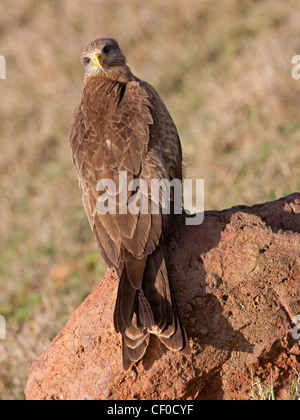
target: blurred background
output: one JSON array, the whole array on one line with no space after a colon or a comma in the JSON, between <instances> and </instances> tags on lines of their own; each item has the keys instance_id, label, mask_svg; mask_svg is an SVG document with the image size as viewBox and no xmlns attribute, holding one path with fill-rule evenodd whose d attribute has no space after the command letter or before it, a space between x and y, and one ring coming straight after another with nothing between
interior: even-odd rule
<instances>
[{"instance_id":1,"label":"blurred background","mask_svg":"<svg viewBox=\"0 0 300 420\"><path fill-rule=\"evenodd\" d=\"M240 204L249 205L276 199L300 189L299 139L300 129L300 81L292 78L292 57L300 53L300 0L154 0L150 1L134 0L11 0L0 3L0 55L5 56L7 64L7 80L0 80L0 218L0 315L5 316L7 324L7 339L0 342L0 399L23 399L27 373L27 364L42 352L65 324L74 310L95 286L105 271L105 266L101 261L83 209L76 174L72 164L68 142L68 133L72 112L81 97L83 72L79 60L81 49L97 37L113 37L118 40L134 73L155 86L171 113L180 133L186 162L186 178L205 178L205 209L221 209Z\"/></svg>"}]
</instances>

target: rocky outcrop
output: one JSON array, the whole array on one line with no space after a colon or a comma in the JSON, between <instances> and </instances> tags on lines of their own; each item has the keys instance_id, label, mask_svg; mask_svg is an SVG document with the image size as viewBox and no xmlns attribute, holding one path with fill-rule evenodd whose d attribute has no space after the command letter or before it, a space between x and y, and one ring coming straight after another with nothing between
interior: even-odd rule
<instances>
[{"instance_id":1,"label":"rocky outcrop","mask_svg":"<svg viewBox=\"0 0 300 420\"><path fill-rule=\"evenodd\" d=\"M295 369L300 370L300 355L297 337L292 337L293 317L300 314L300 194L294 194L280 200L252 207L239 206L226 211L216 211L206 212L203 225L197 226L182 226L169 241L169 262L180 312L189 337L192 353L189 357L167 350L154 336L143 359L127 372L122 371L120 335L116 334L113 327L113 313L117 284L113 271L109 270L91 294L73 314L69 322L43 354L30 365L26 394L28 400L47 399L248 399L251 385L251 370L265 380L272 374L276 392L283 391Z\"/></svg>"}]
</instances>

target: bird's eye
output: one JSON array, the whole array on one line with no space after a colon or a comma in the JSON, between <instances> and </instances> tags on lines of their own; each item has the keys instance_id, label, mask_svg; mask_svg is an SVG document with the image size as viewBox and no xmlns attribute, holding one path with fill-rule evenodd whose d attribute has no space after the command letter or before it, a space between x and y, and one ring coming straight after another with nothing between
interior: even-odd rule
<instances>
[{"instance_id":1,"label":"bird's eye","mask_svg":"<svg viewBox=\"0 0 300 420\"><path fill-rule=\"evenodd\" d=\"M88 57L84 58L85 65L86 64L90 64L91 60L89 57Z\"/></svg>"},{"instance_id":2,"label":"bird's eye","mask_svg":"<svg viewBox=\"0 0 300 420\"><path fill-rule=\"evenodd\" d=\"M103 52L106 54L108 54L110 50L110 47L109 46L105 46L103 49Z\"/></svg>"}]
</instances>

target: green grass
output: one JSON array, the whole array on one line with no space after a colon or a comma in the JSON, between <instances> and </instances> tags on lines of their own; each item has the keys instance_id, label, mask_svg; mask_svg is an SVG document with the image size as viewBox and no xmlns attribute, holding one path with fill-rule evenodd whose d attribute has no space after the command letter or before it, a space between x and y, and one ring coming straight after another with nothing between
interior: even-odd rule
<instances>
[{"instance_id":1,"label":"green grass","mask_svg":"<svg viewBox=\"0 0 300 420\"><path fill-rule=\"evenodd\" d=\"M275 399L274 384L273 385L272 374L271 377L270 383L266 384L268 385L263 385L258 377L254 380L253 370L252 372L251 370L251 391L250 398L253 400L270 400L274 401Z\"/></svg>"},{"instance_id":2,"label":"green grass","mask_svg":"<svg viewBox=\"0 0 300 420\"><path fill-rule=\"evenodd\" d=\"M297 373L296 377L290 379L290 387L289 400L299 400L300 398L300 373Z\"/></svg>"},{"instance_id":3,"label":"green grass","mask_svg":"<svg viewBox=\"0 0 300 420\"><path fill-rule=\"evenodd\" d=\"M270 380L263 384L259 377L254 377L253 371L251 369L251 382L250 399L256 401L269 401L282 400L282 399L291 401L292 400L300 400L300 373L295 371L295 375L291 376L290 379L289 388L285 398L280 398L276 393L275 387L272 376L272 371L270 376Z\"/></svg>"}]
</instances>

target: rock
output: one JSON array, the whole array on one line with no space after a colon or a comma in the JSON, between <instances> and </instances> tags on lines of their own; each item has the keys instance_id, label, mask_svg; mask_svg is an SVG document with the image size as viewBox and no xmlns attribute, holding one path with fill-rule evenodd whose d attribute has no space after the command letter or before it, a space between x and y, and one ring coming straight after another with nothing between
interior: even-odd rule
<instances>
[{"instance_id":1,"label":"rock","mask_svg":"<svg viewBox=\"0 0 300 420\"><path fill-rule=\"evenodd\" d=\"M189 357L167 350L154 335L144 358L126 373L121 368L121 336L115 333L113 325L113 312L117 286L117 281L112 270L108 271L92 293L73 314L67 324L44 353L30 365L26 394L27 400L132 399L227 399L249 399L251 383L251 370L264 381L272 376L279 396L285 393L284 388L296 369L300 372L300 361L297 342L292 336L292 318L300 313L300 195L296 193L277 201L251 207L239 206L226 211L206 211L203 225L197 226L182 226L170 239L168 244L170 268L180 312L189 337L192 353Z\"/></svg>"}]
</instances>

